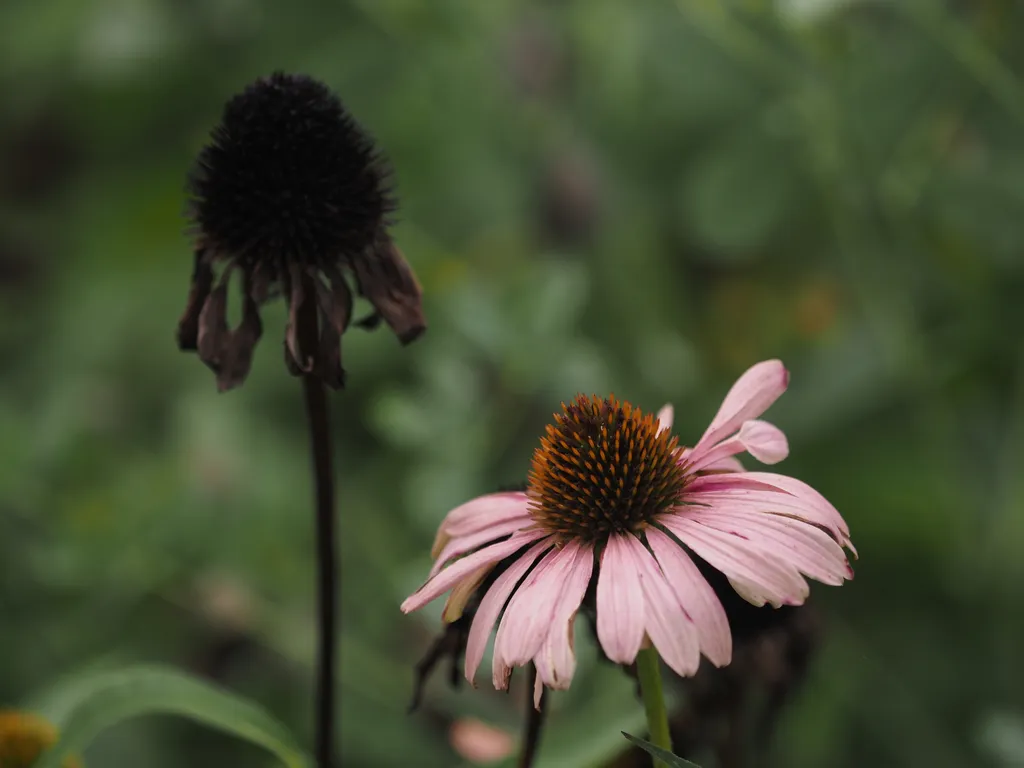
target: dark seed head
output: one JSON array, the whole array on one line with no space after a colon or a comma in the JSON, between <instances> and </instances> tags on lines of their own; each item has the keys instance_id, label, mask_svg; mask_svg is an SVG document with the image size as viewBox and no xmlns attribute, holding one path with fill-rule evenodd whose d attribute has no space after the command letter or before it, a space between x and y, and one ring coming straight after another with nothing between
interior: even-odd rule
<instances>
[{"instance_id":1,"label":"dark seed head","mask_svg":"<svg viewBox=\"0 0 1024 768\"><path fill-rule=\"evenodd\" d=\"M675 506L686 482L686 477L677 460L678 441L668 431L660 432L657 418L613 397L603 399L578 395L549 426L534 454L527 491L532 515L539 525L564 539L600 542L613 533L637 532L657 516Z\"/></svg>"},{"instance_id":2,"label":"dark seed head","mask_svg":"<svg viewBox=\"0 0 1024 768\"><path fill-rule=\"evenodd\" d=\"M201 244L219 256L233 259L249 269L262 263L276 276L287 261L313 267L337 263L346 256L359 255L372 245L394 203L388 189L386 168L369 138L326 86L310 77L277 73L254 82L226 104L220 124L213 130L211 143L201 152L190 185L193 217Z\"/></svg>"}]
</instances>

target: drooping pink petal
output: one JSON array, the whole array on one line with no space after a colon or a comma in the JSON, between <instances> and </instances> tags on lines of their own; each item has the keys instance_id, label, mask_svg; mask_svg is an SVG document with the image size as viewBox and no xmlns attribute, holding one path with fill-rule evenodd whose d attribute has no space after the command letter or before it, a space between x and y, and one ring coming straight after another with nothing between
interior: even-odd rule
<instances>
[{"instance_id":1,"label":"drooping pink petal","mask_svg":"<svg viewBox=\"0 0 1024 768\"><path fill-rule=\"evenodd\" d=\"M843 550L829 534L817 527L795 518L741 508L735 509L726 505L700 509L687 515L691 520L727 533L737 532L745 536L747 546L764 554L790 564L806 575L821 582L835 586L841 585L845 579L852 578L853 572Z\"/></svg>"},{"instance_id":2,"label":"drooping pink petal","mask_svg":"<svg viewBox=\"0 0 1024 768\"><path fill-rule=\"evenodd\" d=\"M465 676L472 684L483 657L490 634L497 619L515 587L540 555L552 546L552 542L546 539L536 544L514 562L498 577L482 599L473 620L467 641L465 656Z\"/></svg>"},{"instance_id":3,"label":"drooping pink petal","mask_svg":"<svg viewBox=\"0 0 1024 768\"><path fill-rule=\"evenodd\" d=\"M494 648L494 661L495 669L507 667L522 666L536 657L555 618L555 610L560 605L561 591L574 568L580 545L567 545L561 549L552 549L542 558L509 600L496 633Z\"/></svg>"},{"instance_id":4,"label":"drooping pink petal","mask_svg":"<svg viewBox=\"0 0 1024 768\"><path fill-rule=\"evenodd\" d=\"M753 508L789 514L824 527L833 533L840 545L850 549L856 555L851 543L848 526L836 509L819 493L807 484L793 478L773 473L757 472L702 476L691 481L686 490L684 502L698 504L715 504L727 501L743 503Z\"/></svg>"},{"instance_id":5,"label":"drooping pink petal","mask_svg":"<svg viewBox=\"0 0 1024 768\"><path fill-rule=\"evenodd\" d=\"M658 411L657 418L659 425L659 433L663 431L671 429L674 419L674 407L670 404L666 404Z\"/></svg>"},{"instance_id":6,"label":"drooping pink petal","mask_svg":"<svg viewBox=\"0 0 1024 768\"><path fill-rule=\"evenodd\" d=\"M593 570L593 548L572 541L563 548L563 556L570 557L566 552L575 549L571 563L560 587L558 599L554 609L552 621L539 653L534 660L539 678L549 687L556 689L568 689L576 668L576 660L573 647L574 618L587 591Z\"/></svg>"},{"instance_id":7,"label":"drooping pink petal","mask_svg":"<svg viewBox=\"0 0 1024 768\"><path fill-rule=\"evenodd\" d=\"M464 536L487 529L496 524L525 514L527 509L527 499L525 493L513 492L501 492L478 497L451 510L440 525L432 549L432 557L436 558L450 539L454 537Z\"/></svg>"},{"instance_id":8,"label":"drooping pink petal","mask_svg":"<svg viewBox=\"0 0 1024 768\"><path fill-rule=\"evenodd\" d=\"M716 666L721 667L729 664L732 657L732 637L724 608L710 585L702 575L685 550L663 532L655 528L648 528L647 541L678 600L692 619L697 631L702 652ZM600 602L598 612L600 618Z\"/></svg>"},{"instance_id":9,"label":"drooping pink petal","mask_svg":"<svg viewBox=\"0 0 1024 768\"><path fill-rule=\"evenodd\" d=\"M775 464L785 459L789 452L788 441L784 433L777 427L766 421L754 419L744 422L738 434L738 438L744 445L746 451L759 461L765 464Z\"/></svg>"},{"instance_id":10,"label":"drooping pink petal","mask_svg":"<svg viewBox=\"0 0 1024 768\"><path fill-rule=\"evenodd\" d=\"M777 607L784 604L796 605L802 603L809 594L809 586L795 567L766 555L755 548L751 548L743 534L735 531L725 532L704 525L680 513L662 516L660 522L703 559L730 578L740 579L753 585L757 597L751 601L760 606L767 602Z\"/></svg>"},{"instance_id":11,"label":"drooping pink petal","mask_svg":"<svg viewBox=\"0 0 1024 768\"><path fill-rule=\"evenodd\" d=\"M522 516L509 518L508 520L500 521L486 528L469 534L451 538L435 556L436 558L429 574L432 578L446 565L454 559L487 544L531 525L533 519L525 512Z\"/></svg>"},{"instance_id":12,"label":"drooping pink petal","mask_svg":"<svg viewBox=\"0 0 1024 768\"><path fill-rule=\"evenodd\" d=\"M535 674L534 678L534 705L536 710L540 711L544 688L543 682L538 674Z\"/></svg>"},{"instance_id":13,"label":"drooping pink petal","mask_svg":"<svg viewBox=\"0 0 1024 768\"><path fill-rule=\"evenodd\" d=\"M645 628L643 591L640 582L640 577L626 539L633 539L632 535L614 534L609 539L602 554L596 592L596 621L597 637L607 657L616 663L628 664L633 662L643 640Z\"/></svg>"},{"instance_id":14,"label":"drooping pink petal","mask_svg":"<svg viewBox=\"0 0 1024 768\"><path fill-rule=\"evenodd\" d=\"M454 563L430 579L413 594L402 603L401 608L402 612L409 613L422 607L453 587L464 579L470 576L486 565L492 565L514 553L524 546L547 535L544 531L536 530L519 531L508 539L483 548Z\"/></svg>"},{"instance_id":15,"label":"drooping pink petal","mask_svg":"<svg viewBox=\"0 0 1024 768\"><path fill-rule=\"evenodd\" d=\"M754 365L739 378L727 394L717 414L704 434L693 450L692 458L699 461L703 453L723 439L736 432L745 421L757 418L784 392L788 384L788 373L780 360L769 360Z\"/></svg>"},{"instance_id":16,"label":"drooping pink petal","mask_svg":"<svg viewBox=\"0 0 1024 768\"><path fill-rule=\"evenodd\" d=\"M679 601L654 558L637 539L631 537L626 540L627 550L632 557L640 578L645 604L644 612L646 633L666 664L681 676L689 676L695 673L699 665L700 651L699 634L693 621Z\"/></svg>"}]
</instances>

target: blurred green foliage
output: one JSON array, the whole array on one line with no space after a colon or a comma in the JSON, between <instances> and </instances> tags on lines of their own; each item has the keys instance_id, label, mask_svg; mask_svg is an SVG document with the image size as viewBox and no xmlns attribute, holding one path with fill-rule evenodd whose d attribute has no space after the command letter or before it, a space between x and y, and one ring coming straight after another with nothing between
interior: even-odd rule
<instances>
[{"instance_id":1,"label":"blurred green foliage","mask_svg":"<svg viewBox=\"0 0 1024 768\"><path fill-rule=\"evenodd\" d=\"M346 766L458 766L446 729L454 718L470 715L518 732L523 697L432 684L422 712L405 715L414 664L437 628L439 610L406 618L396 606L425 576L432 530L451 506L525 476L534 443L557 404L578 392L615 393L649 410L674 401L682 442L696 440L734 377L757 359L783 357L793 386L769 416L791 435L792 456L783 469L815 485L846 515L862 557L855 582L840 591L816 587L812 599L828 613L828 632L809 684L788 709L765 766L1010 766L1024 763L1024 304L1024 6L1016 0L901 0L897 3L826 0L530 1L270 0L6 0L0 7L0 615L0 703L20 702L61 675L81 668L157 660L213 677L263 703L309 743L313 608L311 489L297 383L285 373L274 329L284 329L283 308L269 310L254 370L243 390L220 397L206 368L174 348L173 331L185 301L191 257L182 219L184 175L226 97L274 68L310 73L334 86L392 159L403 206L395 237L424 283L430 332L405 351L386 332L345 336L350 388L334 398L344 555L340 730ZM571 691L555 697L542 751L546 765L598 765L626 747L619 731L642 732L642 715L626 679L595 662L592 640L579 632L580 671ZM187 723L141 720L107 731L85 755L94 766L271 765L261 752Z\"/></svg>"}]
</instances>

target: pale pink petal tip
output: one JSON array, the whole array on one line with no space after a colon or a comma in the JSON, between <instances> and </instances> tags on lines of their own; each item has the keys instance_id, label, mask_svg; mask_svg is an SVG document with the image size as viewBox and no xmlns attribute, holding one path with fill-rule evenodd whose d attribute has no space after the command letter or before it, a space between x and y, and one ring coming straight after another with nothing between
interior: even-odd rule
<instances>
[{"instance_id":1,"label":"pale pink petal tip","mask_svg":"<svg viewBox=\"0 0 1024 768\"><path fill-rule=\"evenodd\" d=\"M657 418L659 425L659 432L671 429L674 421L674 407L670 404L666 404L658 411Z\"/></svg>"}]
</instances>

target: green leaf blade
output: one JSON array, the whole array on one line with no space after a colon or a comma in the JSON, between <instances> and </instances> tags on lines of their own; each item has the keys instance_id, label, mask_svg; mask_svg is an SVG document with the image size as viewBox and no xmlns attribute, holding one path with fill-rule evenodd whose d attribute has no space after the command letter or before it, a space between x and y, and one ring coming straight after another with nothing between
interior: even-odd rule
<instances>
[{"instance_id":1,"label":"green leaf blade","mask_svg":"<svg viewBox=\"0 0 1024 768\"><path fill-rule=\"evenodd\" d=\"M670 768L700 768L699 766L645 740L633 736L623 731L622 733L624 737Z\"/></svg>"},{"instance_id":2,"label":"green leaf blade","mask_svg":"<svg viewBox=\"0 0 1024 768\"><path fill-rule=\"evenodd\" d=\"M150 666L140 666L120 670L91 673L57 687L41 704L39 710L50 717L61 733L58 742L40 758L35 768L59 768L63 759L70 754L79 754L104 730L130 718L155 714L178 715L227 733L262 747L279 758L287 768L308 768L310 761L284 726L254 703L205 682L172 670Z\"/></svg>"}]
</instances>

